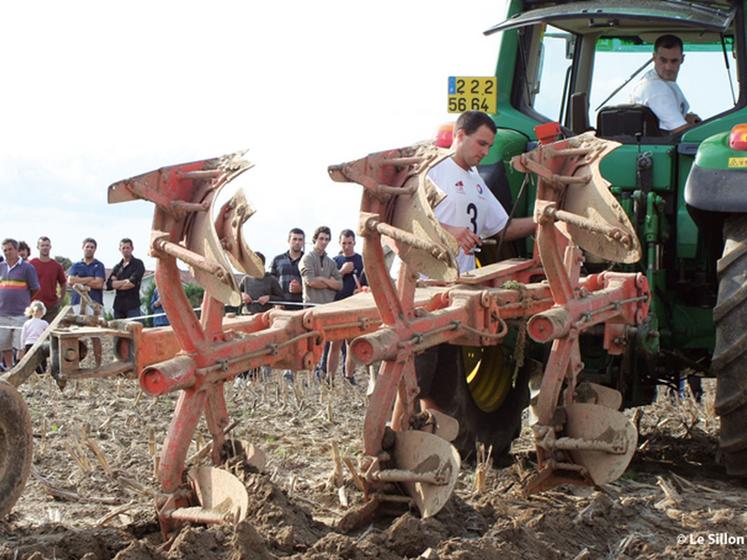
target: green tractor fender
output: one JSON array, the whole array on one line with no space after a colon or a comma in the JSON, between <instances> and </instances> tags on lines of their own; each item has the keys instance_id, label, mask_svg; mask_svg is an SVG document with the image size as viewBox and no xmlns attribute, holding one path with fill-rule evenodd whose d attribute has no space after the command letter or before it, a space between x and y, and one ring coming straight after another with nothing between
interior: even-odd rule
<instances>
[{"instance_id":1,"label":"green tractor fender","mask_svg":"<svg viewBox=\"0 0 747 560\"><path fill-rule=\"evenodd\" d=\"M747 212L747 125L737 125L729 132L723 132L709 137L700 144L691 170L686 181L684 199L697 222L702 222L703 213L722 213ZM745 140L740 140L739 136L746 136ZM735 149L731 146L744 149Z\"/></svg>"}]
</instances>

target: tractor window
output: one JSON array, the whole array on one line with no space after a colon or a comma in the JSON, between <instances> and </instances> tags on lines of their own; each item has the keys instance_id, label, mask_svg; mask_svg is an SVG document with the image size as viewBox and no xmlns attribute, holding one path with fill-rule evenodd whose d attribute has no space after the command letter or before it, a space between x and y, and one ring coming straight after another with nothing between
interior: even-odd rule
<instances>
[{"instance_id":1,"label":"tractor window","mask_svg":"<svg viewBox=\"0 0 747 560\"><path fill-rule=\"evenodd\" d=\"M685 60L681 66L676 81L689 103L690 111L698 115L704 120L733 108L739 97L739 85L736 74L737 62L731 37L726 37L727 56L730 67L727 71L721 42L685 44ZM646 43L634 44L623 39L605 38L597 41L590 99L590 121L594 123L600 108L631 103L631 95L634 87L646 72L653 70L653 63L643 66L652 59L653 45Z\"/></svg>"},{"instance_id":2,"label":"tractor window","mask_svg":"<svg viewBox=\"0 0 747 560\"><path fill-rule=\"evenodd\" d=\"M531 86L532 105L535 111L553 121L563 122L569 81L572 65L576 36L551 26L547 26L542 39L539 62L537 69L537 78Z\"/></svg>"}]
</instances>

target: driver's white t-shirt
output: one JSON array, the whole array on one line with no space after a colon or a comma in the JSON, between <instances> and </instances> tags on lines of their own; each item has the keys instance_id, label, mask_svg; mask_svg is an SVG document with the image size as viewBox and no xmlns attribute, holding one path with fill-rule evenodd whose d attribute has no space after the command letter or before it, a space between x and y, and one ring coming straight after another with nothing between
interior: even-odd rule
<instances>
[{"instance_id":1,"label":"driver's white t-shirt","mask_svg":"<svg viewBox=\"0 0 747 560\"><path fill-rule=\"evenodd\" d=\"M449 157L432 168L427 176L439 190L446 195L434 208L435 216L440 223L458 227L468 227L476 234L485 238L495 235L506 226L508 219L507 213L493 194L487 187L476 168L464 170ZM460 273L475 269L475 257L471 254L465 254L461 248L456 259Z\"/></svg>"},{"instance_id":2,"label":"driver's white t-shirt","mask_svg":"<svg viewBox=\"0 0 747 560\"><path fill-rule=\"evenodd\" d=\"M659 127L663 130L670 131L687 124L685 117L689 110L689 105L682 92L676 82L661 79L653 68L643 75L641 79L635 86L630 98L631 102L649 107L655 114L659 120Z\"/></svg>"}]
</instances>

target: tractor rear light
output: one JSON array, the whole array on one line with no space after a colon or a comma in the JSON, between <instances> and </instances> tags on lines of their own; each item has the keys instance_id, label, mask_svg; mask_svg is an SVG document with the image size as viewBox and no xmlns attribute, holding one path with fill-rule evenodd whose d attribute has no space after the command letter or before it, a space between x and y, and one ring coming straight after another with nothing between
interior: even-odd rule
<instances>
[{"instance_id":1,"label":"tractor rear light","mask_svg":"<svg viewBox=\"0 0 747 560\"><path fill-rule=\"evenodd\" d=\"M446 148L450 148L453 142L454 130L454 123L445 123L440 126L437 132L436 137L434 143L437 147Z\"/></svg>"},{"instance_id":2,"label":"tractor rear light","mask_svg":"<svg viewBox=\"0 0 747 560\"><path fill-rule=\"evenodd\" d=\"M729 143L730 148L734 150L747 151L747 122L742 124L738 124L733 127L730 134Z\"/></svg>"}]
</instances>

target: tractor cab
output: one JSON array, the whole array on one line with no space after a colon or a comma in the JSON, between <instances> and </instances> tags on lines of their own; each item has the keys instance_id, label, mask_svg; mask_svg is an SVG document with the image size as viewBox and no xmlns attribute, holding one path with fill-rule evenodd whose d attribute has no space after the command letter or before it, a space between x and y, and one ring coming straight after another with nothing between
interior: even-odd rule
<instances>
[{"instance_id":1,"label":"tractor cab","mask_svg":"<svg viewBox=\"0 0 747 560\"><path fill-rule=\"evenodd\" d=\"M653 45L658 37L669 34L679 37L684 44L685 56L677 82L688 100L692 111L700 115L704 125L715 123L744 104L740 101L739 80L744 62L741 49L737 48L744 40L744 26L741 6L727 2L696 2L627 0L618 1L541 2L533 1L511 3L512 16L487 30L486 35L504 32L504 38L513 32L511 66L507 60L509 53L502 49L498 75L502 86L500 103L498 120L518 118L502 111L517 112L538 122L557 121L573 135L595 129L598 136L617 140L624 144L632 143L677 144L683 134L672 134L659 124L656 113L631 98L634 87L645 74L653 70ZM510 81L503 70L512 73ZM706 126L709 135L713 127Z\"/></svg>"}]
</instances>

